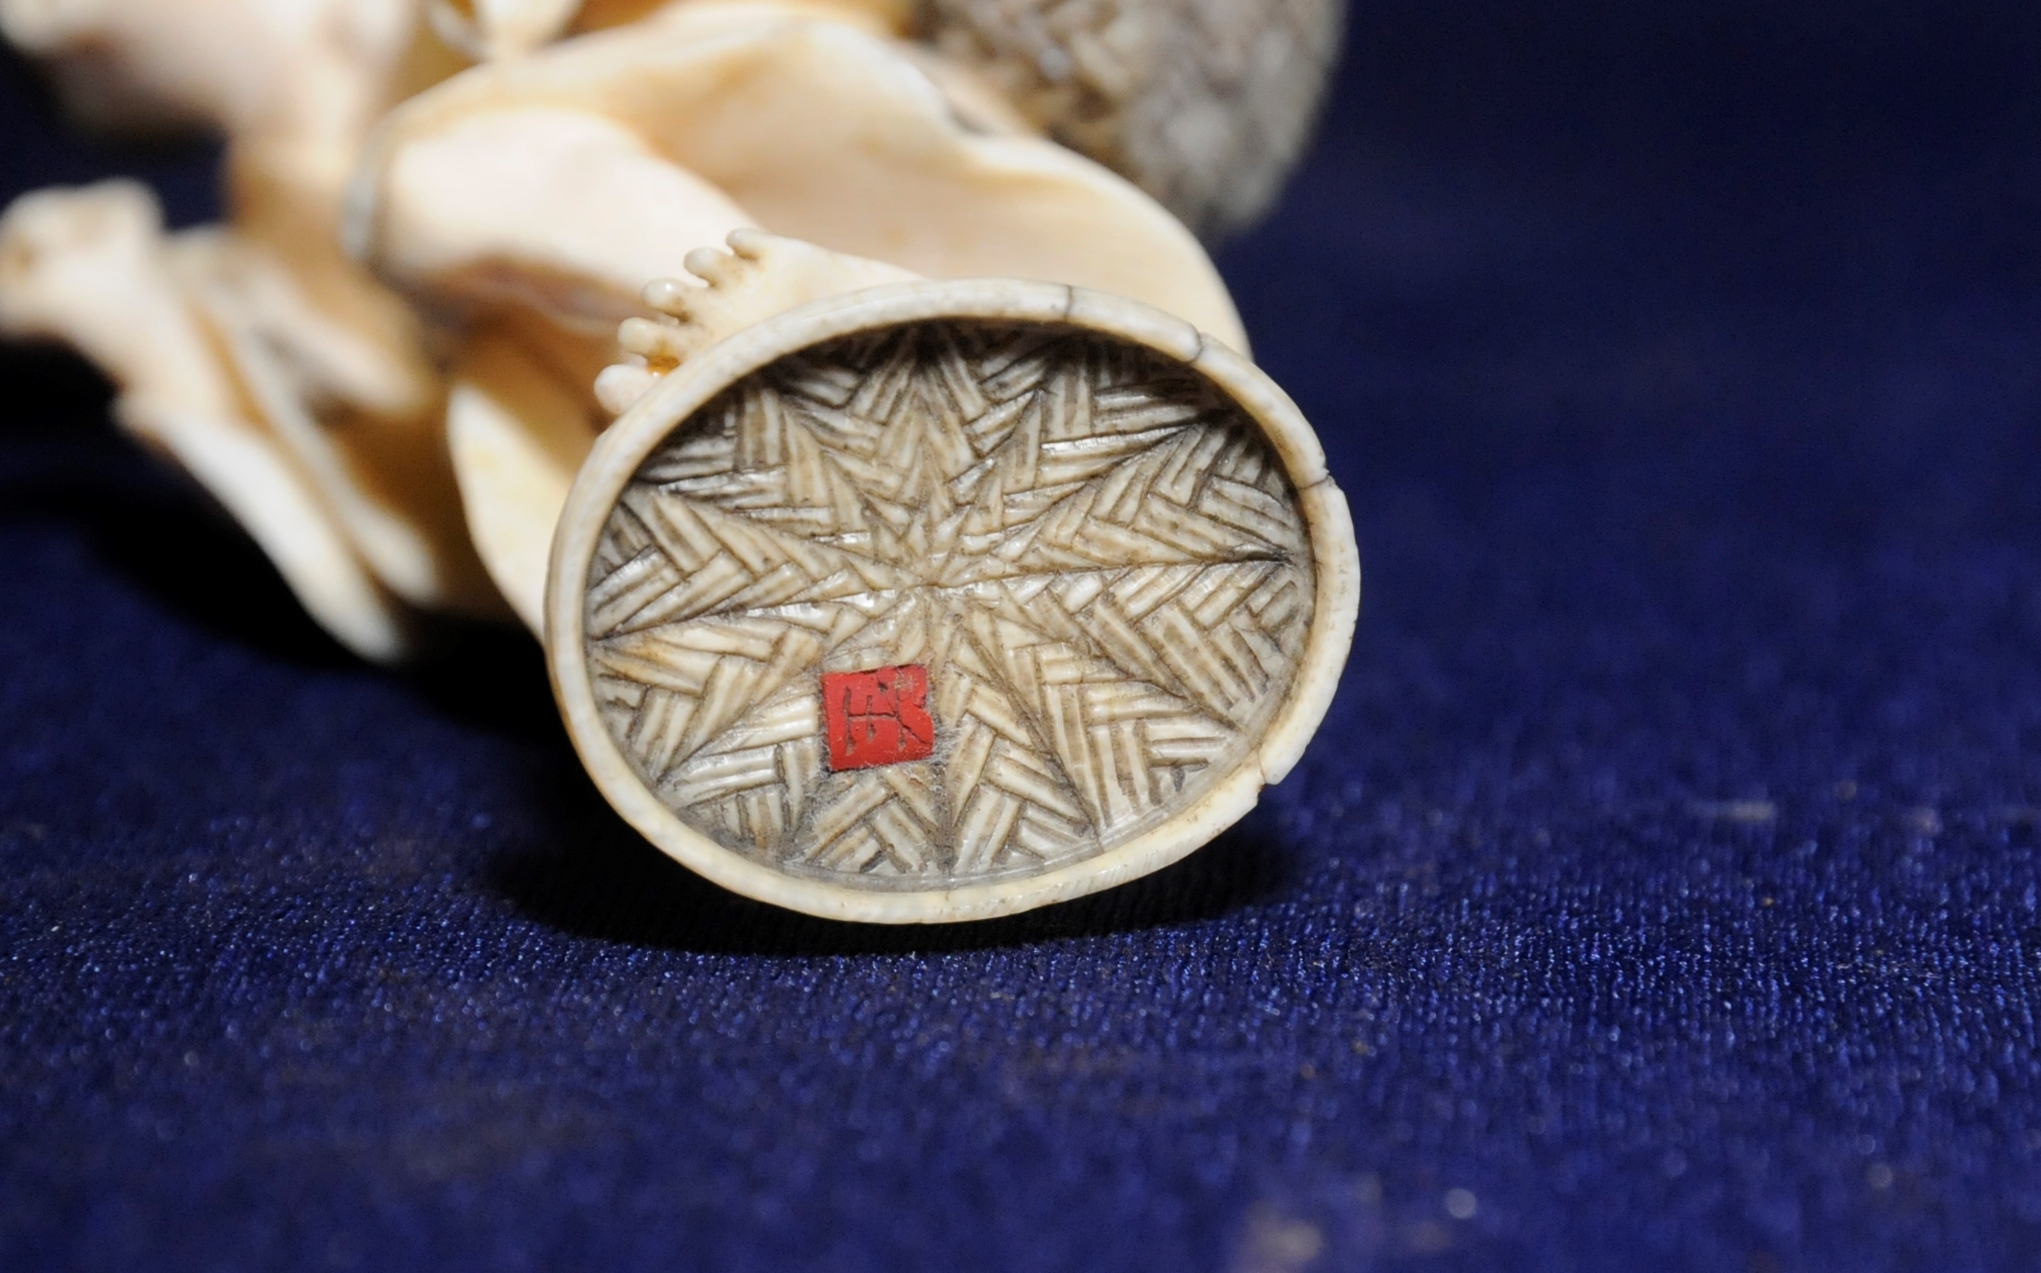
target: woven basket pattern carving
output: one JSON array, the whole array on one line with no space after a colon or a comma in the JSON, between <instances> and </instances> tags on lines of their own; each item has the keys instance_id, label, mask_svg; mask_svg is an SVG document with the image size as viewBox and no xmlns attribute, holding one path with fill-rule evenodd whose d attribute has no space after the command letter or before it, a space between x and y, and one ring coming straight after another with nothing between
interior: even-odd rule
<instances>
[{"instance_id":1,"label":"woven basket pattern carving","mask_svg":"<svg viewBox=\"0 0 2041 1273\"><path fill-rule=\"evenodd\" d=\"M784 358L733 386L679 427L642 465L603 530L586 601L587 654L606 725L640 778L687 823L728 848L790 872L882 887L928 888L1034 873L1102 852L1188 803L1250 750L1288 690L1311 618L1315 583L1296 495L1267 441L1241 410L1188 368L1110 337L1023 325L946 321L887 328ZM929 758L838 773L828 764L822 676L895 666L923 669L937 740Z\"/></svg>"}]
</instances>

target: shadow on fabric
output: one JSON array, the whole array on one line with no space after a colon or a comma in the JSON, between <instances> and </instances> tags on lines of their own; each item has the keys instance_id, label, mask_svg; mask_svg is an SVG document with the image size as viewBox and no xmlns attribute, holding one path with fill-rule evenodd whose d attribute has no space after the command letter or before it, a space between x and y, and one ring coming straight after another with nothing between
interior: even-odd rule
<instances>
[{"instance_id":1,"label":"shadow on fabric","mask_svg":"<svg viewBox=\"0 0 2041 1273\"><path fill-rule=\"evenodd\" d=\"M702 878L665 856L607 809L577 773L585 814L551 849L500 856L487 872L486 886L534 921L575 936L692 953L800 957L873 954L933 954L1024 946L1061 938L1128 933L1222 917L1282 894L1294 876L1292 858L1275 839L1259 832L1251 818L1178 864L1106 892L1011 917L962 924L885 926L822 920L742 898Z\"/></svg>"}]
</instances>

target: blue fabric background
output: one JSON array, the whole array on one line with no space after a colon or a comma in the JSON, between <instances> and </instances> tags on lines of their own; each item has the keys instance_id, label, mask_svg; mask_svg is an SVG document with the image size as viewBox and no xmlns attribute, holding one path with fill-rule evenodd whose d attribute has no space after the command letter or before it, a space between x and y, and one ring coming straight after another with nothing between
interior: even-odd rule
<instances>
[{"instance_id":1,"label":"blue fabric background","mask_svg":"<svg viewBox=\"0 0 2041 1273\"><path fill-rule=\"evenodd\" d=\"M536 650L516 634L456 633L440 657L403 674L357 666L315 633L237 533L110 430L103 386L71 359L8 351L0 370L0 1268L29 1269L1154 1270L2008 1270L2041 1267L2041 871L2041 12L2031 4L1363 0L1324 138L1275 220L1222 254L1265 362L1317 420L1357 515L1370 586L1351 672L1308 762L1241 827L1176 869L1104 896L1005 922L926 932L837 927L744 903L698 881L632 837L582 778L553 716ZM111 155L64 141L18 65L0 77L0 185L12 191L121 169L158 180L182 221L207 214L210 155Z\"/></svg>"}]
</instances>

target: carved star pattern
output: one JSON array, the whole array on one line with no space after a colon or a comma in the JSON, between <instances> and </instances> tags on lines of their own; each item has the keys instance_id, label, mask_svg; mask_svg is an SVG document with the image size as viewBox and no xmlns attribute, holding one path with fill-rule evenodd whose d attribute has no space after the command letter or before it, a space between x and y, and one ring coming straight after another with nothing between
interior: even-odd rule
<instances>
[{"instance_id":1,"label":"carved star pattern","mask_svg":"<svg viewBox=\"0 0 2041 1273\"><path fill-rule=\"evenodd\" d=\"M605 529L586 602L589 662L609 729L642 777L683 819L729 848L797 873L859 878L890 887L946 887L960 880L1038 871L1102 851L1179 807L1235 762L1280 701L1309 622L1314 590L1296 497L1267 443L1242 413L1186 368L1109 338L1032 327L949 322L914 324L813 349L753 374L683 425L636 473ZM819 674L904 664L925 665L939 741L931 759L841 774L827 768Z\"/></svg>"}]
</instances>

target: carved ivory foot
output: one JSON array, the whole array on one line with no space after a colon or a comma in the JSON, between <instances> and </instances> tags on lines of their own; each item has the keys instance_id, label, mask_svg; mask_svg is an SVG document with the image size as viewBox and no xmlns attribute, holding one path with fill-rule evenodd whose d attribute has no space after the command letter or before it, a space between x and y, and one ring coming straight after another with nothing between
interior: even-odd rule
<instances>
[{"instance_id":1,"label":"carved ivory foot","mask_svg":"<svg viewBox=\"0 0 2041 1273\"><path fill-rule=\"evenodd\" d=\"M685 359L661 377L606 377L606 390L642 395L595 445L573 484L553 542L545 634L556 693L577 749L608 800L653 843L694 870L741 894L824 917L877 922L941 922L1003 915L1106 888L1178 860L1232 824L1293 767L1327 707L1350 644L1361 584L1351 522L1313 433L1286 395L1242 357L1157 309L1080 288L1005 280L913 281L855 291L767 318L705 348L691 348L686 330L626 333L642 353L680 347Z\"/></svg>"}]
</instances>

